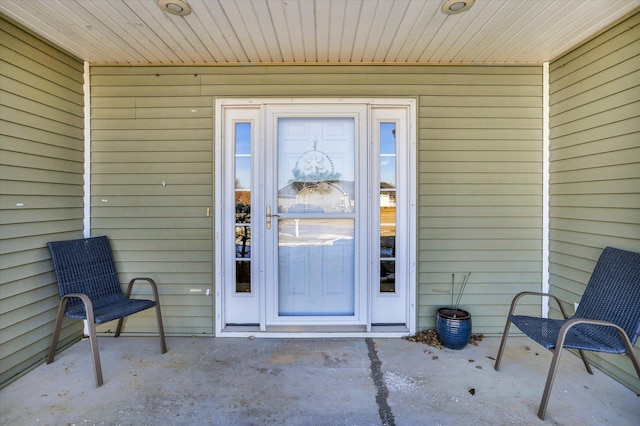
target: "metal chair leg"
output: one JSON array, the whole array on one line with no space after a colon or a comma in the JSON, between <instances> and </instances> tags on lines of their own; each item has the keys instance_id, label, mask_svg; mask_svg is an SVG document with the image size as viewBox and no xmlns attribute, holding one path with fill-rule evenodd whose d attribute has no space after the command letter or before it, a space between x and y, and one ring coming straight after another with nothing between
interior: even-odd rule
<instances>
[{"instance_id":1,"label":"metal chair leg","mask_svg":"<svg viewBox=\"0 0 640 426\"><path fill-rule=\"evenodd\" d=\"M159 300L158 300L155 307L156 309L156 316L158 329L160 338L161 348L161 353L164 353L163 354L167 352L167 348L165 336L160 305Z\"/></svg>"},{"instance_id":2,"label":"metal chair leg","mask_svg":"<svg viewBox=\"0 0 640 426\"><path fill-rule=\"evenodd\" d=\"M93 311L93 306L91 301L87 295L82 294L78 296L82 301L84 305L88 324L91 347L93 358L94 370L96 381L97 388L103 384L103 378L99 353L99 349L97 340L95 319Z\"/></svg>"},{"instance_id":3,"label":"metal chair leg","mask_svg":"<svg viewBox=\"0 0 640 426\"><path fill-rule=\"evenodd\" d=\"M123 327L123 324L125 317L120 317L122 318L119 318L114 336L115 337L119 337L120 334Z\"/></svg>"},{"instance_id":4,"label":"metal chair leg","mask_svg":"<svg viewBox=\"0 0 640 426\"><path fill-rule=\"evenodd\" d=\"M51 364L54 360L55 354L57 347L58 342L61 329L62 322L68 299L63 297L60 302L54 331L46 364Z\"/></svg>"},{"instance_id":5,"label":"metal chair leg","mask_svg":"<svg viewBox=\"0 0 640 426\"><path fill-rule=\"evenodd\" d=\"M579 350L578 351L583 362L588 373L592 375L593 375L593 372L589 363L584 352L585 351Z\"/></svg>"},{"instance_id":6,"label":"metal chair leg","mask_svg":"<svg viewBox=\"0 0 640 426\"><path fill-rule=\"evenodd\" d=\"M550 366L543 394L540 404L538 413L538 417L542 420L544 420L546 413L547 408L550 395L557 371L562 350L562 345L556 347ZM564 335L562 340L564 341Z\"/></svg>"},{"instance_id":7,"label":"metal chair leg","mask_svg":"<svg viewBox=\"0 0 640 426\"><path fill-rule=\"evenodd\" d=\"M97 341L96 332L96 328L95 323L93 320L93 313L90 320L88 318L88 323L91 347L93 358L94 370L96 381L97 388L103 384L103 378L99 353L99 349Z\"/></svg>"},{"instance_id":8,"label":"metal chair leg","mask_svg":"<svg viewBox=\"0 0 640 426\"><path fill-rule=\"evenodd\" d=\"M508 319L507 319L499 348L494 366L495 371L499 371L501 361L504 351L511 323L512 322Z\"/></svg>"}]
</instances>

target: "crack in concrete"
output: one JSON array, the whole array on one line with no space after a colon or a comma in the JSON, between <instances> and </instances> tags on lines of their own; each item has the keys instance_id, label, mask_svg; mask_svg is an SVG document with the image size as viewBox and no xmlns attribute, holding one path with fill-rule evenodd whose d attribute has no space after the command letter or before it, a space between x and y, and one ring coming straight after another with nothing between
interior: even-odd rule
<instances>
[{"instance_id":1,"label":"crack in concrete","mask_svg":"<svg viewBox=\"0 0 640 426\"><path fill-rule=\"evenodd\" d=\"M382 363L378 357L374 342L370 337L365 339L368 349L368 355L371 362L371 374L374 384L377 388L376 401L378 408L378 412L383 426L395 426L395 420L391 409L387 401L388 393L388 389L385 383L381 366Z\"/></svg>"}]
</instances>

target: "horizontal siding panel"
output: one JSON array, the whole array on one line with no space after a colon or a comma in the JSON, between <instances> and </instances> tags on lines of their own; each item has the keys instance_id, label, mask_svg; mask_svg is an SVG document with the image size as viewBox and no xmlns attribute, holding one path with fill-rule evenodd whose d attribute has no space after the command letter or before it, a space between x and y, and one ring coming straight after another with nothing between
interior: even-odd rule
<instances>
[{"instance_id":1,"label":"horizontal siding panel","mask_svg":"<svg viewBox=\"0 0 640 426\"><path fill-rule=\"evenodd\" d=\"M82 158L83 143L82 139L49 132L48 131L14 123L4 122L0 133L3 137L3 150L10 152L41 155L45 157L49 157L53 161L77 161L78 158ZM10 164L6 160L2 159L3 163ZM61 155L67 155L62 158Z\"/></svg>"},{"instance_id":2,"label":"horizontal siding panel","mask_svg":"<svg viewBox=\"0 0 640 426\"><path fill-rule=\"evenodd\" d=\"M486 218L513 218L527 217L541 218L541 205L539 210L524 206L516 207L512 206L507 209L502 206L460 206L452 210L449 206L430 206L421 206L418 210L418 216L421 217L463 217L469 218L473 217Z\"/></svg>"},{"instance_id":3,"label":"horizontal siding panel","mask_svg":"<svg viewBox=\"0 0 640 426\"><path fill-rule=\"evenodd\" d=\"M611 123L620 123L626 120L637 120L640 116L640 101L629 102L629 97L625 96L621 101L627 103L615 108L609 108L597 114L587 116L581 119L577 119L570 122L564 121L564 124L554 126L554 137L560 137L577 133L582 133L601 126L606 126Z\"/></svg>"},{"instance_id":4,"label":"horizontal siding panel","mask_svg":"<svg viewBox=\"0 0 640 426\"><path fill-rule=\"evenodd\" d=\"M420 239L424 238L429 240L434 239L471 240L486 240L489 248L492 240L509 239L517 240L526 239L536 240L541 238L541 233L540 229L511 229L507 228L503 229L494 229L488 230L468 228L462 229L443 229L427 228L421 227L419 234ZM426 219L421 219L421 225L429 221ZM420 260L429 260L425 258L420 257ZM423 256L420 252L419 256Z\"/></svg>"},{"instance_id":5,"label":"horizontal siding panel","mask_svg":"<svg viewBox=\"0 0 640 426\"><path fill-rule=\"evenodd\" d=\"M589 196L581 195L572 195L550 196L550 205L554 207L564 206L590 208L599 208L603 206L613 206L621 208L640 208L640 196L635 196L627 194L589 194Z\"/></svg>"},{"instance_id":6,"label":"horizontal siding panel","mask_svg":"<svg viewBox=\"0 0 640 426\"><path fill-rule=\"evenodd\" d=\"M18 238L21 236L30 237L28 236L44 235L53 232L69 232L75 229L76 230L82 229L82 220L75 220L66 218L66 219L61 221L13 224L4 226L0 235L2 239Z\"/></svg>"},{"instance_id":7,"label":"horizontal siding panel","mask_svg":"<svg viewBox=\"0 0 640 426\"><path fill-rule=\"evenodd\" d=\"M169 217L155 218L152 222L147 218L137 218L127 217L125 221L120 218L102 218L98 217L94 219L96 228L109 228L115 226L124 229L153 229L157 230L164 229L171 229L175 230L184 229L204 228L205 229L211 225L211 219L206 217L198 218L191 218L179 217L173 218Z\"/></svg>"},{"instance_id":8,"label":"horizontal siding panel","mask_svg":"<svg viewBox=\"0 0 640 426\"><path fill-rule=\"evenodd\" d=\"M470 140L454 140L448 139L440 140L432 138L428 140L422 141L420 145L421 151L425 152L434 151L480 151L502 153L507 149L511 151L522 151L535 152L539 150L539 141L519 139L505 141L503 140L478 139Z\"/></svg>"},{"instance_id":9,"label":"horizontal siding panel","mask_svg":"<svg viewBox=\"0 0 640 426\"><path fill-rule=\"evenodd\" d=\"M640 217L640 211L632 208L611 208L604 206L597 209L586 209L571 207L559 207L554 210L553 218L557 218L580 220L625 223L636 223Z\"/></svg>"},{"instance_id":10,"label":"horizontal siding panel","mask_svg":"<svg viewBox=\"0 0 640 426\"><path fill-rule=\"evenodd\" d=\"M74 219L82 219L84 215L84 209L81 207L76 209L38 209L40 210L31 209L25 210L21 209L11 210L4 210L0 219L0 224L4 225L22 223L28 223L37 222L44 215L46 215L50 221L66 220L71 218Z\"/></svg>"},{"instance_id":11,"label":"horizontal siding panel","mask_svg":"<svg viewBox=\"0 0 640 426\"><path fill-rule=\"evenodd\" d=\"M82 207L83 205L82 200L79 200L75 197L64 198L39 195L26 196L21 194L3 196L0 200L0 209L21 209L24 207L18 207L18 203L30 209L48 209L55 208Z\"/></svg>"},{"instance_id":12,"label":"horizontal siding panel","mask_svg":"<svg viewBox=\"0 0 640 426\"><path fill-rule=\"evenodd\" d=\"M129 185L125 188L122 188L118 185L102 185L96 188L94 195L99 196L107 195L126 196L134 196L136 195L152 197L157 196L176 196L203 195L212 193L212 185L205 185L187 184L183 185L177 184L172 184L164 186L160 183L155 185Z\"/></svg>"},{"instance_id":13,"label":"horizontal siding panel","mask_svg":"<svg viewBox=\"0 0 640 426\"><path fill-rule=\"evenodd\" d=\"M505 180L512 174L517 172L524 173L532 173L542 176L541 163L533 162L528 163L502 162L497 162L487 163L467 161L468 162L435 162L428 159L425 161L421 161L419 165L419 170L420 178L427 173L437 174L442 173L480 173L484 172L495 173L505 173Z\"/></svg>"},{"instance_id":14,"label":"horizontal siding panel","mask_svg":"<svg viewBox=\"0 0 640 426\"><path fill-rule=\"evenodd\" d=\"M421 185L440 184L448 185L461 184L465 185L470 184L476 185L495 184L502 184L506 181L510 182L516 185L538 185L540 180L539 175L533 174L509 173L502 173L497 171L492 173L488 172L480 173L481 172L458 173L431 173L425 172L419 174Z\"/></svg>"},{"instance_id":15,"label":"horizontal siding panel","mask_svg":"<svg viewBox=\"0 0 640 426\"><path fill-rule=\"evenodd\" d=\"M472 195L459 196L453 195L432 195L420 192L421 195L425 195L425 197L421 197L420 206L446 206L452 208L456 208L460 206L468 207L477 206L481 207L490 206L500 206L507 208L514 206L520 207L525 206L535 207L540 205L540 197L524 195L502 195L498 196Z\"/></svg>"},{"instance_id":16,"label":"horizontal siding panel","mask_svg":"<svg viewBox=\"0 0 640 426\"><path fill-rule=\"evenodd\" d=\"M190 163L186 164L182 163L175 164L171 163L148 163L144 164L126 163L108 163L92 165L92 171L101 174L116 174L129 173L133 172L137 174L142 174L147 173L152 174L165 173L168 175L179 173L212 173L212 163Z\"/></svg>"},{"instance_id":17,"label":"horizontal siding panel","mask_svg":"<svg viewBox=\"0 0 640 426\"><path fill-rule=\"evenodd\" d=\"M549 105L553 107L550 112L550 118L552 119L558 115L579 108L588 106L592 102L598 101L610 97L615 94L627 91L638 85L638 77L637 72L632 71L616 79L613 79L593 88L586 92L577 94L571 97L559 98L553 97Z\"/></svg>"},{"instance_id":18,"label":"horizontal siding panel","mask_svg":"<svg viewBox=\"0 0 640 426\"><path fill-rule=\"evenodd\" d=\"M495 103L501 102L502 106L469 105L474 98L462 97L456 102L452 101L447 102L447 96L441 99L422 96L419 101L426 103L430 106L420 106L419 111L419 117L427 117L453 119L452 117L467 117L472 116L478 119L483 118L524 119L528 119L536 122L540 122L540 114L539 107L521 106L504 106L504 98L497 99ZM476 103L484 101L487 97L480 97Z\"/></svg>"},{"instance_id":19,"label":"horizontal siding panel","mask_svg":"<svg viewBox=\"0 0 640 426\"><path fill-rule=\"evenodd\" d=\"M427 193L433 195L447 195L451 196L460 195L478 196L493 195L505 196L512 195L541 195L542 191L539 185L535 185L509 184L505 183L499 184L490 184L486 183L482 184L456 184L455 186L448 184L429 184L421 183L420 188L420 193Z\"/></svg>"},{"instance_id":20,"label":"horizontal siding panel","mask_svg":"<svg viewBox=\"0 0 640 426\"><path fill-rule=\"evenodd\" d=\"M584 121L585 117L597 116L602 113L609 114L610 109L615 109L627 107L629 105L634 105L640 97L640 85L628 89L593 101L593 102L559 113L550 118L550 126L554 128L565 123L571 124L577 121ZM586 127L595 127L592 123ZM614 121L618 121L614 117Z\"/></svg>"},{"instance_id":21,"label":"horizontal siding panel","mask_svg":"<svg viewBox=\"0 0 640 426\"><path fill-rule=\"evenodd\" d=\"M561 161L555 161L550 163L550 168L551 172L582 169L586 169L624 164L637 164L640 157L640 146L634 148L602 153L597 155L589 155L588 153L582 157L574 157L565 159Z\"/></svg>"},{"instance_id":22,"label":"horizontal siding panel","mask_svg":"<svg viewBox=\"0 0 640 426\"><path fill-rule=\"evenodd\" d=\"M555 183L552 194L555 195L567 194L571 195L578 194L593 194L614 192L617 194L624 194L626 193L636 195L638 194L638 189L640 186L640 171L635 179L614 180L612 179L607 181L587 182Z\"/></svg>"},{"instance_id":23,"label":"horizontal siding panel","mask_svg":"<svg viewBox=\"0 0 640 426\"><path fill-rule=\"evenodd\" d=\"M539 164L541 159L536 153L517 151L502 151L498 157L493 151L483 151L420 151L418 161L432 161L440 163L445 162L478 162L494 164L496 168L499 163L521 163L534 162Z\"/></svg>"},{"instance_id":24,"label":"horizontal siding panel","mask_svg":"<svg viewBox=\"0 0 640 426\"><path fill-rule=\"evenodd\" d=\"M502 117L527 118L536 118L540 119L540 109L542 105L539 98L534 96L525 97L513 96L471 96L444 94L440 96L429 96L423 95L419 97L419 116L431 117L446 116L453 113L462 116L488 116L493 117L500 113ZM458 111L467 112L464 114Z\"/></svg>"},{"instance_id":25,"label":"horizontal siding panel","mask_svg":"<svg viewBox=\"0 0 640 426\"><path fill-rule=\"evenodd\" d=\"M443 217L430 217L428 221L428 227L444 229L497 229L508 228L512 229L523 228L538 228L542 225L540 219L535 217L527 218L518 218L504 217L492 218L468 217Z\"/></svg>"},{"instance_id":26,"label":"horizontal siding panel","mask_svg":"<svg viewBox=\"0 0 640 426\"><path fill-rule=\"evenodd\" d=\"M14 195L18 194L26 196L41 195L54 196L60 196L64 197L69 196L81 196L83 193L83 187L73 186L65 184L61 184L41 182L28 182L12 181L10 186L8 181L0 180L0 184L5 188L11 188L7 191L7 195Z\"/></svg>"},{"instance_id":27,"label":"horizontal siding panel","mask_svg":"<svg viewBox=\"0 0 640 426\"><path fill-rule=\"evenodd\" d=\"M64 82L57 83L56 79L62 79L70 81L66 75L56 74L52 72L46 67L41 67L33 66L34 62L26 61L32 67L23 68L5 60L4 55L0 62L0 66L3 70L3 82L13 80L38 89L42 92L53 96L56 100L50 104L56 106L59 98L63 104L67 104L70 100L74 105L83 105L83 101L82 82L73 84L79 84L80 91L74 87L64 85ZM82 77L82 66L75 71ZM7 84L6 91L12 91L11 84ZM39 74L33 74L38 71L42 72Z\"/></svg>"},{"instance_id":28,"label":"horizontal siding panel","mask_svg":"<svg viewBox=\"0 0 640 426\"><path fill-rule=\"evenodd\" d=\"M573 76L574 83L561 90L553 91L554 83L550 83L550 93L556 94L561 98L571 98L579 95L583 95L591 89L621 78L636 74L637 77L640 61L640 56L637 52L637 45L629 49L631 50L635 49L634 56L625 56L624 61L616 64L605 69L600 68L600 72L590 74L585 76L586 68L582 68L576 71Z\"/></svg>"},{"instance_id":29,"label":"horizontal siding panel","mask_svg":"<svg viewBox=\"0 0 640 426\"><path fill-rule=\"evenodd\" d=\"M173 207L163 207L161 210L156 207L130 207L126 206L121 208L115 209L99 206L92 209L92 217L97 218L153 218L157 217L188 218L200 218L204 217L206 213L206 209L200 206L191 206L185 207L181 206Z\"/></svg>"},{"instance_id":30,"label":"horizontal siding panel","mask_svg":"<svg viewBox=\"0 0 640 426\"><path fill-rule=\"evenodd\" d=\"M97 121L92 126L92 130L98 131L103 129L122 128L125 123L128 130L142 130L151 129L149 130L162 129L170 130L179 129L207 129L211 127L211 117L205 118L199 118L191 117L187 119L179 117L173 117L169 119L161 117L153 118L146 118L142 119L138 117L134 120L118 119L108 119Z\"/></svg>"},{"instance_id":31,"label":"horizontal siding panel","mask_svg":"<svg viewBox=\"0 0 640 426\"><path fill-rule=\"evenodd\" d=\"M589 233L597 235L609 235L613 237L617 236L620 237L640 238L640 223L617 223L609 221L589 221L569 220L562 218L556 218L553 224L553 228L561 229L565 231L580 233Z\"/></svg>"},{"instance_id":32,"label":"horizontal siding panel","mask_svg":"<svg viewBox=\"0 0 640 426\"><path fill-rule=\"evenodd\" d=\"M195 129L175 129L177 128L163 129L154 128L152 129L138 129L124 130L120 129L98 130L92 130L91 134L92 140L120 141L125 140L135 141L142 140L150 140L155 141L170 140L174 141L179 140L200 140L205 139L212 140L213 134L211 128Z\"/></svg>"},{"instance_id":33,"label":"horizontal siding panel","mask_svg":"<svg viewBox=\"0 0 640 426\"><path fill-rule=\"evenodd\" d=\"M577 144L564 146L559 145L550 152L550 160L552 163L560 160L564 160L579 157L629 149L633 149L638 147L638 143L633 133L627 134L611 136L604 140L587 141L583 140ZM563 140L567 141L564 137Z\"/></svg>"},{"instance_id":34,"label":"horizontal siding panel","mask_svg":"<svg viewBox=\"0 0 640 426\"><path fill-rule=\"evenodd\" d=\"M210 173L174 173L170 174L164 173L150 174L115 174L96 174L92 175L92 184L97 185L121 185L129 183L137 185L162 185L162 181L169 185L207 185L211 186L211 174Z\"/></svg>"},{"instance_id":35,"label":"horizontal siding panel","mask_svg":"<svg viewBox=\"0 0 640 426\"><path fill-rule=\"evenodd\" d=\"M91 196L91 205L99 208L107 206L113 207L142 206L166 207L183 206L187 205L192 206L211 206L213 198L212 195L202 196L173 196L169 197L163 196L152 197L126 196L119 195L117 196L110 196L106 198ZM124 210L118 209L122 212Z\"/></svg>"},{"instance_id":36,"label":"horizontal siding panel","mask_svg":"<svg viewBox=\"0 0 640 426\"><path fill-rule=\"evenodd\" d=\"M626 120L607 124L592 129L561 136L557 136L558 145L562 147L575 145L586 142L604 140L634 133L640 132L640 120L636 119L628 119ZM555 137L553 130L552 133L551 131L552 137Z\"/></svg>"},{"instance_id":37,"label":"horizontal siding panel","mask_svg":"<svg viewBox=\"0 0 640 426\"><path fill-rule=\"evenodd\" d=\"M0 94L5 104L10 104L12 108L4 108L1 110L5 120L20 124L27 124L32 127L45 127L50 130L58 132L56 126L64 126L65 131L59 133L68 134L75 132L78 127L82 128L83 122L82 110L79 115L75 112L60 110L59 108L43 104L39 101L32 100L0 90ZM27 118L32 117L34 114L44 120L49 120L56 125L46 126L40 126ZM68 126L72 126L70 130Z\"/></svg>"},{"instance_id":38,"label":"horizontal siding panel","mask_svg":"<svg viewBox=\"0 0 640 426\"><path fill-rule=\"evenodd\" d=\"M621 165L601 166L596 169L580 170L558 171L553 174L551 181L554 184L559 184L567 182L584 182L597 181L607 179L621 179L634 178L638 176L638 167L636 163L631 163L629 164Z\"/></svg>"},{"instance_id":39,"label":"horizontal siding panel","mask_svg":"<svg viewBox=\"0 0 640 426\"><path fill-rule=\"evenodd\" d=\"M431 250L451 251L472 250L485 250L487 246L483 240L462 240L440 239L433 239L426 241L419 241L418 246L418 250L422 251ZM533 239L525 240L500 239L491 241L491 246L494 251L513 250L521 250L540 251L542 246L541 241Z\"/></svg>"},{"instance_id":40,"label":"horizontal siding panel","mask_svg":"<svg viewBox=\"0 0 640 426\"><path fill-rule=\"evenodd\" d=\"M514 94L514 88L505 86L441 86L435 85L421 86L418 90L415 86L407 85L394 85L392 81L382 86L378 85L365 84L353 85L349 87L349 95L356 97L386 96L403 97L414 97L419 94L466 96L509 96ZM272 84L264 86L243 85L231 86L203 86L203 94L218 97L242 97L283 96L285 86L287 96L322 97L332 96L340 97L345 95L345 87L339 84L322 86L294 85L282 86ZM519 86L516 91L523 96L529 96L534 97L540 94L540 87L535 86Z\"/></svg>"},{"instance_id":41,"label":"horizontal siding panel","mask_svg":"<svg viewBox=\"0 0 640 426\"><path fill-rule=\"evenodd\" d=\"M427 128L420 123L418 138L426 140L430 139L443 140L472 140L476 139L487 140L515 141L522 140L540 140L542 134L541 130L531 129L516 129L515 127L510 129L495 128L487 129L461 129L455 128L451 129L435 128Z\"/></svg>"},{"instance_id":42,"label":"horizontal siding panel","mask_svg":"<svg viewBox=\"0 0 640 426\"><path fill-rule=\"evenodd\" d=\"M92 118L103 119L152 119L154 120L162 118L169 119L188 119L201 118L205 117L210 119L213 115L213 109L211 106L207 107L196 106L178 107L148 107L146 108L138 106L134 108L127 108L123 107L117 108L97 108L92 105Z\"/></svg>"},{"instance_id":43,"label":"horizontal siding panel","mask_svg":"<svg viewBox=\"0 0 640 426\"><path fill-rule=\"evenodd\" d=\"M551 228L550 231L550 239L573 247L584 247L597 248L598 244L602 244L603 237L601 233L597 234L593 233L583 233ZM637 244L638 236L636 235L629 234L622 236L606 235L606 245L631 250L637 250Z\"/></svg>"},{"instance_id":44,"label":"horizontal siding panel","mask_svg":"<svg viewBox=\"0 0 640 426\"><path fill-rule=\"evenodd\" d=\"M210 162L212 157L210 152L177 152L155 152L153 156L143 152L98 152L92 154L92 159L97 162L102 163L133 163L137 164L155 162L165 163L178 162L189 163Z\"/></svg>"}]
</instances>

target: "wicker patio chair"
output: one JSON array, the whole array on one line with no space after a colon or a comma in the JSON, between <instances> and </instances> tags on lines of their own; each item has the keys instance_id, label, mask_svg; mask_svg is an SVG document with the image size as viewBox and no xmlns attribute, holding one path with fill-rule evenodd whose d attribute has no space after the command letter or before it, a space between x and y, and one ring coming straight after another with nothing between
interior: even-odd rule
<instances>
[{"instance_id":1,"label":"wicker patio chair","mask_svg":"<svg viewBox=\"0 0 640 426\"><path fill-rule=\"evenodd\" d=\"M97 386L103 385L103 379L96 334L96 325L119 319L114 337L120 336L125 317L150 308L155 307L162 354L167 351L156 282L150 278L135 278L130 281L126 294L122 293L108 239L103 236L83 239L49 242L48 246L51 253L61 299L47 362L48 364L53 362L60 333L62 320L65 315L69 318L87 320ZM138 280L143 280L150 284L154 295L154 300L130 299L133 284Z\"/></svg>"},{"instance_id":2,"label":"wicker patio chair","mask_svg":"<svg viewBox=\"0 0 640 426\"><path fill-rule=\"evenodd\" d=\"M568 317L562 304L556 296L547 293L529 292L518 293L513 299L494 366L495 370L499 370L511 322L515 325L526 335L554 353L550 366L545 387L537 416L544 421L548 402L563 348L578 350L584 364L589 374L594 374L583 351L604 352L614 354L628 354L639 377L640 377L640 364L632 349L640 334L640 253L607 247L600 256L576 311L572 317ZM533 317L513 314L518 300L525 295L549 296L558 304L565 320Z\"/></svg>"}]
</instances>

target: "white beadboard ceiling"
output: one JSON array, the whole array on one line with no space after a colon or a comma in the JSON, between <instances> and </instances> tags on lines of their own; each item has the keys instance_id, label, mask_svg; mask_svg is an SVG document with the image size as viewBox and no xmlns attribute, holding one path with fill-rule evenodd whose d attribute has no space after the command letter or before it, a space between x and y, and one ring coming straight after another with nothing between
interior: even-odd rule
<instances>
[{"instance_id":1,"label":"white beadboard ceiling","mask_svg":"<svg viewBox=\"0 0 640 426\"><path fill-rule=\"evenodd\" d=\"M490 64L539 63L552 60L640 6L640 0L477 0L471 10L455 15L447 15L439 11L444 0L187 0L193 12L185 17L168 14L158 7L156 0L0 0L0 12L83 60L93 64L156 64L321 63L433 63L437 64L464 63Z\"/></svg>"}]
</instances>

